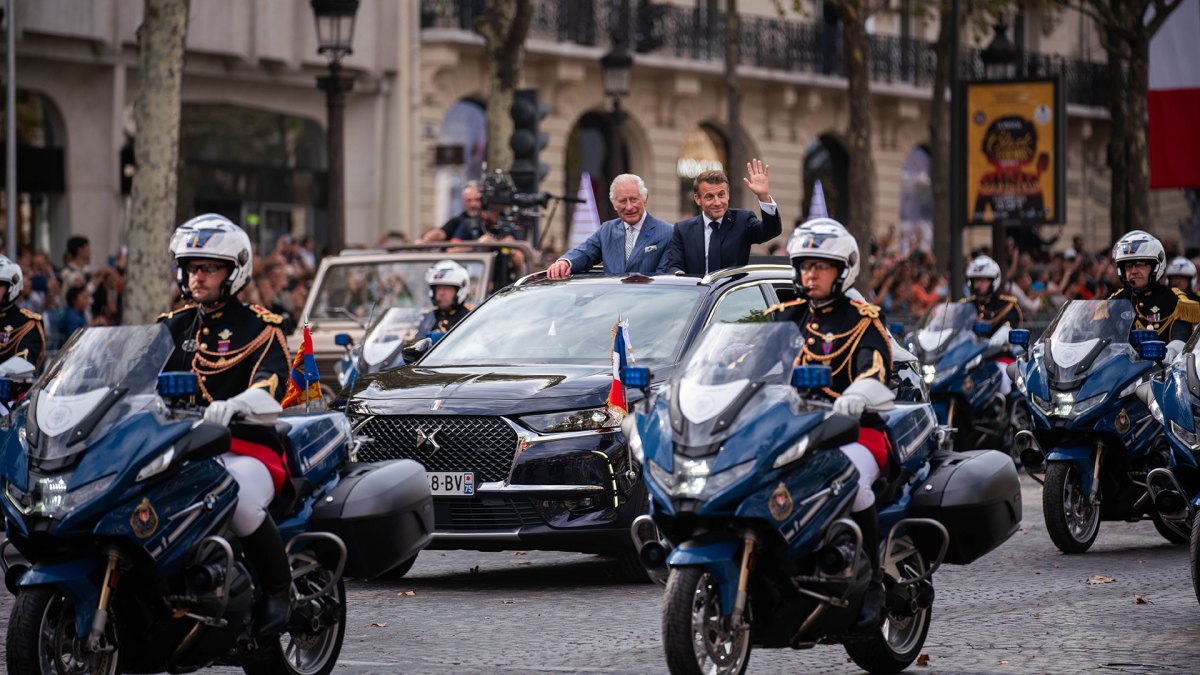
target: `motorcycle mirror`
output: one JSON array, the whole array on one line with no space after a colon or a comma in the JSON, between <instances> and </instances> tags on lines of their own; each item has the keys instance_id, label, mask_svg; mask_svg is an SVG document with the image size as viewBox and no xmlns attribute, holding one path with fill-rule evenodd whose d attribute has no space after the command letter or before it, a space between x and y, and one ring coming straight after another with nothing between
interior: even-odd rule
<instances>
[{"instance_id":1,"label":"motorcycle mirror","mask_svg":"<svg viewBox=\"0 0 1200 675\"><path fill-rule=\"evenodd\" d=\"M157 384L157 393L164 398L187 398L196 395L199 391L199 381L195 372L185 371L159 373Z\"/></svg>"},{"instance_id":2,"label":"motorcycle mirror","mask_svg":"<svg viewBox=\"0 0 1200 675\"><path fill-rule=\"evenodd\" d=\"M979 336L986 336L992 327L989 322L978 321L973 324L973 332Z\"/></svg>"},{"instance_id":3,"label":"motorcycle mirror","mask_svg":"<svg viewBox=\"0 0 1200 675\"><path fill-rule=\"evenodd\" d=\"M431 340L431 344L434 344L444 337L445 333L441 331L432 331L428 334L428 338Z\"/></svg>"},{"instance_id":4,"label":"motorcycle mirror","mask_svg":"<svg viewBox=\"0 0 1200 675\"><path fill-rule=\"evenodd\" d=\"M801 389L816 389L829 387L831 383L831 369L826 366L805 365L807 366L794 366L791 377L791 384L794 388Z\"/></svg>"},{"instance_id":5,"label":"motorcycle mirror","mask_svg":"<svg viewBox=\"0 0 1200 675\"><path fill-rule=\"evenodd\" d=\"M1159 340L1144 340L1138 345L1138 349L1140 357L1145 360L1152 360L1160 363L1166 356L1166 343Z\"/></svg>"},{"instance_id":6,"label":"motorcycle mirror","mask_svg":"<svg viewBox=\"0 0 1200 675\"><path fill-rule=\"evenodd\" d=\"M344 347L353 346L353 340L351 336L347 333L338 333L335 337L335 343L337 346Z\"/></svg>"},{"instance_id":7,"label":"motorcycle mirror","mask_svg":"<svg viewBox=\"0 0 1200 675\"><path fill-rule=\"evenodd\" d=\"M643 391L649 387L651 380L651 372L649 368L640 366L627 366L621 370L621 378L623 383L628 387L639 389Z\"/></svg>"},{"instance_id":8,"label":"motorcycle mirror","mask_svg":"<svg viewBox=\"0 0 1200 675\"><path fill-rule=\"evenodd\" d=\"M402 348L401 353L403 359L406 365L414 363L418 360L431 348L433 342L428 336Z\"/></svg>"},{"instance_id":9,"label":"motorcycle mirror","mask_svg":"<svg viewBox=\"0 0 1200 675\"><path fill-rule=\"evenodd\" d=\"M1130 331L1129 341L1132 346L1139 348L1142 343L1148 341L1152 341L1156 339L1157 335L1156 331L1145 329L1136 329Z\"/></svg>"},{"instance_id":10,"label":"motorcycle mirror","mask_svg":"<svg viewBox=\"0 0 1200 675\"><path fill-rule=\"evenodd\" d=\"M1029 345L1030 335L1029 329L1014 329L1009 332L1008 340L1010 344L1023 347Z\"/></svg>"}]
</instances>

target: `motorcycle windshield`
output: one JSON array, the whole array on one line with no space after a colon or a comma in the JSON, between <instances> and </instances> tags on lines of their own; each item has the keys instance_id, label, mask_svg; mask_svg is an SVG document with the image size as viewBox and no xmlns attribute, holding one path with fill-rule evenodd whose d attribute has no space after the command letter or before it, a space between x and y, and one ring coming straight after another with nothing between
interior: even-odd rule
<instances>
[{"instance_id":1,"label":"motorcycle windshield","mask_svg":"<svg viewBox=\"0 0 1200 675\"><path fill-rule=\"evenodd\" d=\"M1128 342L1135 315L1131 303L1124 299L1076 300L1065 304L1048 326L1041 341L1044 345L1047 372L1057 388L1069 388L1087 378L1092 371L1118 355L1123 354L1136 359L1136 352Z\"/></svg>"},{"instance_id":2,"label":"motorcycle windshield","mask_svg":"<svg viewBox=\"0 0 1200 675\"><path fill-rule=\"evenodd\" d=\"M967 303L940 303L932 307L923 319L916 332L915 340L918 351L918 355L923 363L930 364L936 363L939 358L952 347L964 341L971 341L975 339L974 326L977 316L974 305Z\"/></svg>"},{"instance_id":3,"label":"motorcycle windshield","mask_svg":"<svg viewBox=\"0 0 1200 675\"><path fill-rule=\"evenodd\" d=\"M71 338L30 392L30 421L37 434L30 434L30 457L40 460L57 460L86 449L89 438L102 438L115 423L157 403L157 377L174 349L174 342L164 324L138 326L94 327L79 331Z\"/></svg>"},{"instance_id":4,"label":"motorcycle windshield","mask_svg":"<svg viewBox=\"0 0 1200 675\"><path fill-rule=\"evenodd\" d=\"M677 427L684 445L695 447L711 445L730 433L739 425L734 423L756 392L763 390L767 401L781 395L790 395L790 380L793 363L801 345L801 334L793 322L771 322L767 323L719 323L706 329L671 379L673 418L678 413L686 423Z\"/></svg>"}]
</instances>

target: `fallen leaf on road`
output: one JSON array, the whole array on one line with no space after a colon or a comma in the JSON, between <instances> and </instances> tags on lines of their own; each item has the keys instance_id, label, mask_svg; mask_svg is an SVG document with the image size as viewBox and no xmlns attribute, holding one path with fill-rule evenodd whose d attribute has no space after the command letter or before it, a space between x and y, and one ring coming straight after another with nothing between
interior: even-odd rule
<instances>
[{"instance_id":1,"label":"fallen leaf on road","mask_svg":"<svg viewBox=\"0 0 1200 675\"><path fill-rule=\"evenodd\" d=\"M1137 595L1135 593L1134 598L1135 604L1154 604L1154 602L1147 598L1143 596Z\"/></svg>"},{"instance_id":2,"label":"fallen leaf on road","mask_svg":"<svg viewBox=\"0 0 1200 675\"><path fill-rule=\"evenodd\" d=\"M371 625L374 627L379 628L386 627L388 624L387 620L382 622L372 623Z\"/></svg>"},{"instance_id":3,"label":"fallen leaf on road","mask_svg":"<svg viewBox=\"0 0 1200 675\"><path fill-rule=\"evenodd\" d=\"M1095 575L1088 579L1086 583L1089 585L1097 585L1111 583L1117 581L1117 579L1110 577L1102 575Z\"/></svg>"},{"instance_id":4,"label":"fallen leaf on road","mask_svg":"<svg viewBox=\"0 0 1200 675\"><path fill-rule=\"evenodd\" d=\"M515 600L504 600L503 599L502 604L515 604Z\"/></svg>"},{"instance_id":5,"label":"fallen leaf on road","mask_svg":"<svg viewBox=\"0 0 1200 675\"><path fill-rule=\"evenodd\" d=\"M522 556L527 555L527 551L517 551L512 554L515 556Z\"/></svg>"},{"instance_id":6,"label":"fallen leaf on road","mask_svg":"<svg viewBox=\"0 0 1200 675\"><path fill-rule=\"evenodd\" d=\"M1034 618L1040 618L1040 613L1038 612L1032 612L1031 615Z\"/></svg>"},{"instance_id":7,"label":"fallen leaf on road","mask_svg":"<svg viewBox=\"0 0 1200 675\"><path fill-rule=\"evenodd\" d=\"M1009 662L1008 660L1000 660L999 659L998 664L1002 665L1006 665L1010 663Z\"/></svg>"},{"instance_id":8,"label":"fallen leaf on road","mask_svg":"<svg viewBox=\"0 0 1200 675\"><path fill-rule=\"evenodd\" d=\"M415 591L403 591L405 592L400 592L396 594L399 596L414 596L416 595Z\"/></svg>"},{"instance_id":9,"label":"fallen leaf on road","mask_svg":"<svg viewBox=\"0 0 1200 675\"><path fill-rule=\"evenodd\" d=\"M1020 528L1020 532L1023 534L1027 534L1028 532L1027 528Z\"/></svg>"},{"instance_id":10,"label":"fallen leaf on road","mask_svg":"<svg viewBox=\"0 0 1200 675\"><path fill-rule=\"evenodd\" d=\"M480 566L475 566L471 568L470 567L469 573L474 574L478 573L480 568L478 567Z\"/></svg>"},{"instance_id":11,"label":"fallen leaf on road","mask_svg":"<svg viewBox=\"0 0 1200 675\"><path fill-rule=\"evenodd\" d=\"M520 566L528 566L533 564L530 562L518 562L520 563L516 563Z\"/></svg>"},{"instance_id":12,"label":"fallen leaf on road","mask_svg":"<svg viewBox=\"0 0 1200 675\"><path fill-rule=\"evenodd\" d=\"M928 664L930 658L928 654L922 654L918 656L915 664L920 667L926 667Z\"/></svg>"}]
</instances>

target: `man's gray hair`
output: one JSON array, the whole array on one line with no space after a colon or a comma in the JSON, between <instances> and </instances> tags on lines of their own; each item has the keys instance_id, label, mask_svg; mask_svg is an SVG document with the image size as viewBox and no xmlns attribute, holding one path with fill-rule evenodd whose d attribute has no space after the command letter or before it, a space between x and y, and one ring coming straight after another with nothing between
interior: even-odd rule
<instances>
[{"instance_id":1,"label":"man's gray hair","mask_svg":"<svg viewBox=\"0 0 1200 675\"><path fill-rule=\"evenodd\" d=\"M481 186L479 182L474 180L471 180L464 184L462 189L462 193L464 193L469 189L473 189L482 194Z\"/></svg>"},{"instance_id":2,"label":"man's gray hair","mask_svg":"<svg viewBox=\"0 0 1200 675\"><path fill-rule=\"evenodd\" d=\"M619 183L630 182L636 184L640 198L644 200L648 197L648 190L643 179L635 174L626 173L616 176L610 185L609 196L610 202L615 202L615 188Z\"/></svg>"}]
</instances>

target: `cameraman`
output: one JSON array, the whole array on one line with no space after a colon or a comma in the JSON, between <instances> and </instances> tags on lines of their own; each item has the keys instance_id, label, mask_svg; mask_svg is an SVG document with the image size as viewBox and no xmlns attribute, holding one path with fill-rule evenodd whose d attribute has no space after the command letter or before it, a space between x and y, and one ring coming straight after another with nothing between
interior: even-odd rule
<instances>
[{"instance_id":1,"label":"cameraman","mask_svg":"<svg viewBox=\"0 0 1200 675\"><path fill-rule=\"evenodd\" d=\"M462 188L463 212L449 220L440 228L432 230L423 237L422 241L442 241L454 239L461 228L465 225L478 222L482 209L482 193L479 183L475 181L470 181Z\"/></svg>"}]
</instances>

